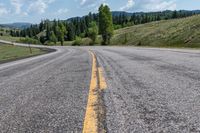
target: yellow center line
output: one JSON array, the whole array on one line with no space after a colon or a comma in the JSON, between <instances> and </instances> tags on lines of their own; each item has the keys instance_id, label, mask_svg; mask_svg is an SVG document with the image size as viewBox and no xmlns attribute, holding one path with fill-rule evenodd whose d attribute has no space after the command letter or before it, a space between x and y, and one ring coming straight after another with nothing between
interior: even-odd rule
<instances>
[{"instance_id":1,"label":"yellow center line","mask_svg":"<svg viewBox=\"0 0 200 133\"><path fill-rule=\"evenodd\" d=\"M98 104L99 98L99 91L98 89L102 90L107 88L107 86L104 78L102 74L102 70L101 68L97 68L97 61L95 55L95 54L90 51L90 53L92 57L92 71L90 87L86 112L84 121L83 130L82 132L85 133L97 133L99 130L99 122L98 113L99 113L98 109L99 103ZM98 83L99 80L99 85Z\"/></svg>"},{"instance_id":2,"label":"yellow center line","mask_svg":"<svg viewBox=\"0 0 200 133\"><path fill-rule=\"evenodd\" d=\"M103 69L100 67L98 67L99 79L99 83L100 89L104 90L105 88L106 90L107 86L105 79L103 75Z\"/></svg>"},{"instance_id":3,"label":"yellow center line","mask_svg":"<svg viewBox=\"0 0 200 133\"><path fill-rule=\"evenodd\" d=\"M92 56L92 73L90 87L88 100L86 112L85 117L83 131L83 133L96 133L98 130L98 119L97 114L95 110L95 103L97 103L98 99L98 97L96 93L95 95L95 91L97 87L97 70L96 66L97 64L95 56L91 51L90 53Z\"/></svg>"}]
</instances>

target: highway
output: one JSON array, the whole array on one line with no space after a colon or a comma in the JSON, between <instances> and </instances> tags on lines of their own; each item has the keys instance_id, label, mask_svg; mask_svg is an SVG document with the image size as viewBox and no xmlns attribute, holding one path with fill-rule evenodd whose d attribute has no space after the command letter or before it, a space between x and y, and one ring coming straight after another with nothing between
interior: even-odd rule
<instances>
[{"instance_id":1,"label":"highway","mask_svg":"<svg viewBox=\"0 0 200 133\"><path fill-rule=\"evenodd\" d=\"M0 64L0 132L16 133L35 132L52 133L85 132L134 133L151 133L155 132L172 133L200 133L200 50L170 49L148 48L128 47L49 47L58 50L48 54L7 63Z\"/></svg>"}]
</instances>

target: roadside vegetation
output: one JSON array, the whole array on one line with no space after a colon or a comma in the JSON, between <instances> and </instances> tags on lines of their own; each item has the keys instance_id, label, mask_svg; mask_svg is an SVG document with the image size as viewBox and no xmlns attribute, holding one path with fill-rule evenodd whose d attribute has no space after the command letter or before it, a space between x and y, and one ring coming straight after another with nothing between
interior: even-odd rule
<instances>
[{"instance_id":1,"label":"roadside vegetation","mask_svg":"<svg viewBox=\"0 0 200 133\"><path fill-rule=\"evenodd\" d=\"M46 53L46 51L36 48L31 48L31 52L29 48L16 46L3 44L0 44L0 63L2 63L10 61L19 59L24 58L30 57L33 56L40 55Z\"/></svg>"},{"instance_id":2,"label":"roadside vegetation","mask_svg":"<svg viewBox=\"0 0 200 133\"><path fill-rule=\"evenodd\" d=\"M101 5L99 9L99 13L95 14L89 13L87 16L71 18L67 20L52 20L54 21L47 20L43 20L40 24L32 25L28 28L22 30L16 29L10 31L6 31L10 36L15 37L22 37L27 39L21 39L20 41L24 43L27 41L27 44L31 42L36 43L32 40L37 40L39 44L50 45L76 45L77 42L81 42L85 45L88 45L83 40L90 40L89 45L93 45L99 43L103 45L108 45L110 39L113 35L113 30L115 30L127 27L144 24L157 21L173 19L179 18L183 18L194 15L200 13L200 12L196 11L170 11L156 12L142 13L144 12L137 13L115 12L111 12L108 6ZM102 43L95 40L96 33L102 35ZM26 38L31 38L32 42L31 40Z\"/></svg>"},{"instance_id":3,"label":"roadside vegetation","mask_svg":"<svg viewBox=\"0 0 200 133\"><path fill-rule=\"evenodd\" d=\"M147 46L172 47L199 47L199 17L200 11L196 10L192 11L184 11L186 10L174 11L153 12L145 13L141 12L137 13L117 12L111 12L109 7L105 5L101 5L99 8L99 13L95 14L89 13L87 16L71 18L67 20L42 20L41 23L37 24L21 30L17 29L0 29L0 39L5 40L25 43L36 44L40 44L52 46L53 45L70 46L107 45L124 45Z\"/></svg>"},{"instance_id":4,"label":"roadside vegetation","mask_svg":"<svg viewBox=\"0 0 200 133\"><path fill-rule=\"evenodd\" d=\"M180 19L168 20L164 20L141 25L138 25L121 29L115 31L115 34L111 41L111 45L127 45L144 46L165 47L188 47L193 48L200 47L200 15L196 15L194 16Z\"/></svg>"},{"instance_id":5,"label":"roadside vegetation","mask_svg":"<svg viewBox=\"0 0 200 133\"><path fill-rule=\"evenodd\" d=\"M113 20L112 15L108 6L107 5L103 6L105 5L101 5L99 9L99 32L102 36L102 45L109 45L110 43L110 39L112 38L114 31L113 24Z\"/></svg>"},{"instance_id":6,"label":"roadside vegetation","mask_svg":"<svg viewBox=\"0 0 200 133\"><path fill-rule=\"evenodd\" d=\"M0 36L0 40L3 40L13 42L20 42L20 39L23 39L25 37L19 37L5 36Z\"/></svg>"}]
</instances>

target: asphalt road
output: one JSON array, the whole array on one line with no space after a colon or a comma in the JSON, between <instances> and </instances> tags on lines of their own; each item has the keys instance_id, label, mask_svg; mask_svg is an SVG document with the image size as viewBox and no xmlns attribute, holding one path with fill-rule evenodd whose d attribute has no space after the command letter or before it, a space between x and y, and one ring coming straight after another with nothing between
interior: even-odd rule
<instances>
[{"instance_id":1,"label":"asphalt road","mask_svg":"<svg viewBox=\"0 0 200 133\"><path fill-rule=\"evenodd\" d=\"M91 59L89 54L87 51L74 48L56 48L60 51L50 54L14 62L0 65L0 132L16 133L34 132L38 133L43 132L51 132L53 133L58 132L63 133L73 131L81 132L86 108L91 74Z\"/></svg>"},{"instance_id":2,"label":"asphalt road","mask_svg":"<svg viewBox=\"0 0 200 133\"><path fill-rule=\"evenodd\" d=\"M104 77L107 84L107 88L103 90L101 97L105 111L103 123L106 131L112 133L172 133L200 133L200 51L189 50L145 48L125 47L86 47L82 48L74 47L54 47L59 51L49 54L0 65L0 131L3 132L67 132L82 132L89 92L91 78L92 60L91 56L88 51L92 51L96 56L98 66L102 68Z\"/></svg>"}]
</instances>

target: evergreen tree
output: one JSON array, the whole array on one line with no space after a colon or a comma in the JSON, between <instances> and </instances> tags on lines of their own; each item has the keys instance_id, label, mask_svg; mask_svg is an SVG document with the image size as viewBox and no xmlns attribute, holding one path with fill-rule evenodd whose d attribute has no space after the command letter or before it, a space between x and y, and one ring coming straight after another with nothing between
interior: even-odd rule
<instances>
[{"instance_id":1,"label":"evergreen tree","mask_svg":"<svg viewBox=\"0 0 200 133\"><path fill-rule=\"evenodd\" d=\"M77 22L76 27L76 34L78 37L81 33L81 27L80 22Z\"/></svg>"},{"instance_id":2,"label":"evergreen tree","mask_svg":"<svg viewBox=\"0 0 200 133\"><path fill-rule=\"evenodd\" d=\"M81 33L85 33L87 28L85 21L86 20L82 20L80 25L80 29Z\"/></svg>"},{"instance_id":3,"label":"evergreen tree","mask_svg":"<svg viewBox=\"0 0 200 133\"><path fill-rule=\"evenodd\" d=\"M58 42L59 40L61 42L61 46L63 46L64 40L64 39L66 32L67 32L65 27L62 22L59 22L59 25L57 29L58 38Z\"/></svg>"},{"instance_id":4,"label":"evergreen tree","mask_svg":"<svg viewBox=\"0 0 200 133\"><path fill-rule=\"evenodd\" d=\"M12 30L11 29L10 34L12 37L15 37L15 32L16 31Z\"/></svg>"},{"instance_id":5,"label":"evergreen tree","mask_svg":"<svg viewBox=\"0 0 200 133\"><path fill-rule=\"evenodd\" d=\"M54 34L57 34L58 23L54 18L52 29L54 32Z\"/></svg>"},{"instance_id":6,"label":"evergreen tree","mask_svg":"<svg viewBox=\"0 0 200 133\"><path fill-rule=\"evenodd\" d=\"M158 14L156 20L159 21L161 20L160 14L159 16Z\"/></svg>"},{"instance_id":7,"label":"evergreen tree","mask_svg":"<svg viewBox=\"0 0 200 133\"><path fill-rule=\"evenodd\" d=\"M174 19L177 18L177 11L175 10L172 14L172 18Z\"/></svg>"},{"instance_id":8,"label":"evergreen tree","mask_svg":"<svg viewBox=\"0 0 200 133\"><path fill-rule=\"evenodd\" d=\"M51 26L47 25L46 34L46 39L49 40L50 40L50 33L51 35L50 27Z\"/></svg>"},{"instance_id":9,"label":"evergreen tree","mask_svg":"<svg viewBox=\"0 0 200 133\"><path fill-rule=\"evenodd\" d=\"M18 29L16 32L16 37L19 37L20 35L20 33Z\"/></svg>"},{"instance_id":10,"label":"evergreen tree","mask_svg":"<svg viewBox=\"0 0 200 133\"><path fill-rule=\"evenodd\" d=\"M43 19L39 25L39 28L40 32L44 30L44 22Z\"/></svg>"},{"instance_id":11,"label":"evergreen tree","mask_svg":"<svg viewBox=\"0 0 200 133\"><path fill-rule=\"evenodd\" d=\"M110 9L107 5L103 6L105 5L101 5L99 9L99 32L102 36L103 40L103 45L108 45L110 42L111 37L113 36L114 31L113 24L112 15L110 11Z\"/></svg>"},{"instance_id":12,"label":"evergreen tree","mask_svg":"<svg viewBox=\"0 0 200 133\"><path fill-rule=\"evenodd\" d=\"M51 30L50 35L50 40L52 43L53 41L55 45L57 41L57 38L53 30L52 32Z\"/></svg>"},{"instance_id":13,"label":"evergreen tree","mask_svg":"<svg viewBox=\"0 0 200 133\"><path fill-rule=\"evenodd\" d=\"M134 13L131 17L130 21L134 24L136 24L136 17Z\"/></svg>"},{"instance_id":14,"label":"evergreen tree","mask_svg":"<svg viewBox=\"0 0 200 133\"><path fill-rule=\"evenodd\" d=\"M98 33L98 28L96 24L97 23L93 21L93 22L90 23L90 26L88 30L88 36L92 41L93 45L95 43Z\"/></svg>"},{"instance_id":15,"label":"evergreen tree","mask_svg":"<svg viewBox=\"0 0 200 133\"><path fill-rule=\"evenodd\" d=\"M70 23L68 27L68 39L69 41L73 41L75 38L75 28L73 24L74 23Z\"/></svg>"},{"instance_id":16,"label":"evergreen tree","mask_svg":"<svg viewBox=\"0 0 200 133\"><path fill-rule=\"evenodd\" d=\"M43 44L45 44L46 40L47 42L46 36L41 36L40 38L40 42Z\"/></svg>"}]
</instances>

